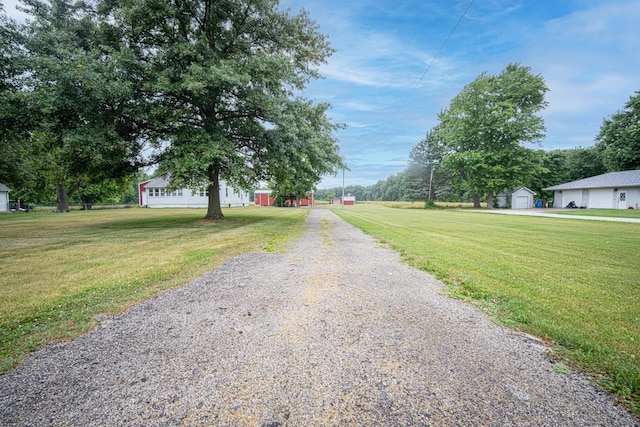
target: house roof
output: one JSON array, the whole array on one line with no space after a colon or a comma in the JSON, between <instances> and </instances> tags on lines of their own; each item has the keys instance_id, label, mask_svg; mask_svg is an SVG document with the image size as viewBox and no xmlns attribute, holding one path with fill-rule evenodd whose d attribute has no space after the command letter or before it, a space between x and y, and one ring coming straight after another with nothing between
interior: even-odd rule
<instances>
[{"instance_id":1,"label":"house roof","mask_svg":"<svg viewBox=\"0 0 640 427\"><path fill-rule=\"evenodd\" d=\"M8 192L11 191L9 188L4 185L0 183L0 191L4 192Z\"/></svg>"},{"instance_id":2,"label":"house roof","mask_svg":"<svg viewBox=\"0 0 640 427\"><path fill-rule=\"evenodd\" d=\"M601 188L612 188L623 187L640 186L640 170L630 170L632 171L613 172L592 177L544 188L544 190L563 190L578 189Z\"/></svg>"},{"instance_id":3,"label":"house roof","mask_svg":"<svg viewBox=\"0 0 640 427\"><path fill-rule=\"evenodd\" d=\"M512 190L503 190L502 192L498 193L498 196L510 196L513 194L522 190L524 190L535 196L537 193L533 191L526 187L518 187Z\"/></svg>"},{"instance_id":4,"label":"house roof","mask_svg":"<svg viewBox=\"0 0 640 427\"><path fill-rule=\"evenodd\" d=\"M169 180L165 177L158 177L152 179L148 181L146 187L157 188L169 187Z\"/></svg>"},{"instance_id":5,"label":"house roof","mask_svg":"<svg viewBox=\"0 0 640 427\"><path fill-rule=\"evenodd\" d=\"M530 193L531 194L535 196L536 194L537 193L533 191L526 187L522 187L515 189L512 194L519 192L523 190Z\"/></svg>"}]
</instances>

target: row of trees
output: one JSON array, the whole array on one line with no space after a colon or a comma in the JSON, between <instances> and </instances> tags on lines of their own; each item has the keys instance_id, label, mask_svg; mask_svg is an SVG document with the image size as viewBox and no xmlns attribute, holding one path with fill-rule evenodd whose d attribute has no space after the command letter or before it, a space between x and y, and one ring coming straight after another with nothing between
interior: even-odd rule
<instances>
[{"instance_id":1,"label":"row of trees","mask_svg":"<svg viewBox=\"0 0 640 427\"><path fill-rule=\"evenodd\" d=\"M323 175L344 167L333 132L340 127L327 117L328 104L316 104L298 95L310 80L319 77L317 69L334 51L305 11L295 15L278 10L278 0L104 0L88 1L50 0L24 0L24 9L32 18L21 26L0 14L0 53L3 59L0 99L1 158L0 181L36 196L55 187L59 212L68 210L68 198L80 189L93 185L127 185L142 165L157 164L159 174L170 174L174 187L207 187L210 201L206 218L222 218L219 200L219 179L247 189L260 180L268 180L294 194L310 191Z\"/></svg>"},{"instance_id":2,"label":"row of trees","mask_svg":"<svg viewBox=\"0 0 640 427\"><path fill-rule=\"evenodd\" d=\"M636 92L621 110L604 120L593 147L546 151L528 148L545 137L544 121L538 114L547 104L544 97L548 90L541 76L532 74L529 68L518 64L509 64L499 75L482 74L462 90L451 102L450 106L439 114L439 122L411 151L408 167L400 173L369 187L349 187L347 191L354 193L358 200L413 200L472 201L479 208L481 199L492 207L494 195L504 190L525 186L533 190L542 198L550 198L552 194L542 191L545 187L614 171L640 169L640 92Z\"/></svg>"}]
</instances>

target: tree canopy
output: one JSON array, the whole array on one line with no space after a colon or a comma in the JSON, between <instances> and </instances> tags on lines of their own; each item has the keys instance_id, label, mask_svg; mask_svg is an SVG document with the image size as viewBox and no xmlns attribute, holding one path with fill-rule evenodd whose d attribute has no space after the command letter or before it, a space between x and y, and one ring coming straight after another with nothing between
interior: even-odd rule
<instances>
[{"instance_id":1,"label":"tree canopy","mask_svg":"<svg viewBox=\"0 0 640 427\"><path fill-rule=\"evenodd\" d=\"M192 0L176 2L161 0L121 0L111 3L110 15L146 67L148 99L157 115L154 141L159 153L156 159L160 172L170 174L173 186L207 186L209 197L208 218L223 218L219 200L219 180L223 179L234 185L247 188L258 181L271 178L274 172L272 165L283 166L291 154L291 149L284 149L274 134L284 137L284 130L291 124L290 108L310 108L308 101L293 100L295 94L303 89L308 81L319 76L317 69L333 51L306 12L293 16L288 12L279 11L277 0ZM337 144L325 144L327 135L298 136L295 142L297 159L299 168L304 167L305 159L313 150L326 150L337 159ZM327 123L323 108L319 108L320 120Z\"/></svg>"},{"instance_id":2,"label":"tree canopy","mask_svg":"<svg viewBox=\"0 0 640 427\"><path fill-rule=\"evenodd\" d=\"M119 42L105 37L105 24L101 23L94 5L84 2L24 0L25 10L33 17L21 29L22 39L20 49L24 72L19 76L20 92L25 102L25 113L29 118L27 127L28 137L24 146L32 160L28 166L30 171L55 186L59 212L69 211L68 198L82 186L112 180L119 180L136 172L140 164L138 155L141 148L140 133L137 124L142 119L136 106L140 105L136 92L138 88L131 78L132 74Z\"/></svg>"},{"instance_id":3,"label":"tree canopy","mask_svg":"<svg viewBox=\"0 0 640 427\"><path fill-rule=\"evenodd\" d=\"M640 91L637 91L629 100L622 109L604 120L599 133L596 138L596 146L601 152L606 168L610 171L623 171L627 170L640 169Z\"/></svg>"},{"instance_id":4,"label":"tree canopy","mask_svg":"<svg viewBox=\"0 0 640 427\"><path fill-rule=\"evenodd\" d=\"M145 160L158 165L158 174L170 174L172 186L207 187L209 195L208 218L222 218L219 200L219 180L247 189L260 180L270 180L311 190L323 174L333 172L343 164L333 132L338 128L327 116L328 104L317 105L299 95L309 81L319 77L318 68L334 51L305 11L295 15L278 9L278 0L191 0L176 2L165 0L24 0L24 10L32 17L20 27L0 14L0 54L3 60L0 91L3 161L8 163L1 176L10 183L19 183L20 169L29 170L37 184L29 183L30 188L57 189L58 211L68 211L68 198L82 187L85 193L99 194L89 188L101 183L116 189L123 177L131 177L143 162L141 150L153 147L153 157ZM19 162L23 157L34 160L28 165Z\"/></svg>"},{"instance_id":5,"label":"tree canopy","mask_svg":"<svg viewBox=\"0 0 640 427\"><path fill-rule=\"evenodd\" d=\"M492 205L492 194L521 184L534 175L539 166L534 153L523 144L537 142L545 136L544 120L536 114L547 105L544 97L548 89L542 77L531 73L530 68L517 64L509 64L499 75L490 75L483 73L463 89L451 102L450 107L439 114L439 122L434 130L437 141L441 144L446 167L456 172L461 186L475 194L475 204L479 207L480 194L488 194L488 204Z\"/></svg>"}]
</instances>

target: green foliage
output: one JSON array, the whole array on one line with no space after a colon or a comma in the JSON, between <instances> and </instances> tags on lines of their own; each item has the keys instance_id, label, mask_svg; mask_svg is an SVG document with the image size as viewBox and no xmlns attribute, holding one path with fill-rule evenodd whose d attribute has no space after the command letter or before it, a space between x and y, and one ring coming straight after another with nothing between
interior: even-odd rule
<instances>
[{"instance_id":1,"label":"green foliage","mask_svg":"<svg viewBox=\"0 0 640 427\"><path fill-rule=\"evenodd\" d=\"M602 154L605 165L608 171L620 171L640 169L640 91L637 91L629 100L622 109L603 121L600 131L596 138L597 142L596 147Z\"/></svg>"},{"instance_id":2,"label":"green foliage","mask_svg":"<svg viewBox=\"0 0 640 427\"><path fill-rule=\"evenodd\" d=\"M28 164L29 160L27 145L28 133L33 123L27 112L27 101L22 92L20 77L26 69L25 58L21 48L23 38L16 23L4 15L4 9L0 3L0 154L0 182L11 187L14 191L29 184L33 177L29 172Z\"/></svg>"},{"instance_id":3,"label":"green foliage","mask_svg":"<svg viewBox=\"0 0 640 427\"><path fill-rule=\"evenodd\" d=\"M324 175L329 173L336 174L338 169L346 167L338 153L338 145L333 133L339 126L332 124L326 116L327 104L314 105L307 101L298 99L286 103L277 127L267 131L270 146L277 152L265 160L272 176L270 187L274 196L279 199L287 199L291 197L301 198L314 189Z\"/></svg>"},{"instance_id":4,"label":"green foliage","mask_svg":"<svg viewBox=\"0 0 640 427\"><path fill-rule=\"evenodd\" d=\"M431 199L425 201L425 209L435 209L436 207L436 205L435 200Z\"/></svg>"},{"instance_id":5,"label":"green foliage","mask_svg":"<svg viewBox=\"0 0 640 427\"><path fill-rule=\"evenodd\" d=\"M97 13L92 4L83 2L72 3L65 0L53 0L49 3L35 0L25 0L26 10L32 17L22 30L25 59L28 72L22 75L20 81L22 94L27 98L28 114L33 120L29 129L28 153L35 160L28 166L38 179L44 180L49 188L56 187L59 212L68 211L68 199L78 188L108 180L117 180L135 173L139 165L141 114L139 101L141 86L132 67L130 54L122 44L107 37L109 25L100 21Z\"/></svg>"},{"instance_id":6,"label":"green foliage","mask_svg":"<svg viewBox=\"0 0 640 427\"><path fill-rule=\"evenodd\" d=\"M459 185L475 194L478 201L481 194L489 193L489 198L506 188L513 188L523 184L537 173L541 166L536 160L534 152L520 144L535 142L543 138L545 129L543 119L536 114L547 105L544 97L548 89L541 76L531 74L530 68L510 63L498 76L492 76L484 73L469 84L452 100L448 109L439 114L439 122L434 130L436 143L441 144L445 168L455 173Z\"/></svg>"},{"instance_id":7,"label":"green foliage","mask_svg":"<svg viewBox=\"0 0 640 427\"><path fill-rule=\"evenodd\" d=\"M136 51L141 62L147 66L146 84L152 97L148 98L157 116L155 145L158 150L159 174L169 173L174 186L198 187L207 184L210 197L207 218L222 218L218 199L219 178L242 188L250 188L258 181L273 178L281 184L289 178L314 182L313 174L329 169L323 165L316 170L303 164L322 151L335 155L338 146L327 136L332 130L324 114L327 106L314 106L307 101L292 98L295 93L303 89L309 80L319 77L317 69L333 51L305 11L295 16L278 10L278 2L273 0L197 0L186 2L171 2L151 0L122 0L105 9ZM290 157L299 153L296 149L304 152L299 154L296 171L291 171L290 176L282 172L284 165L291 163ZM295 148L289 151L285 144L293 141ZM302 117L295 117L294 111L303 111Z\"/></svg>"}]
</instances>

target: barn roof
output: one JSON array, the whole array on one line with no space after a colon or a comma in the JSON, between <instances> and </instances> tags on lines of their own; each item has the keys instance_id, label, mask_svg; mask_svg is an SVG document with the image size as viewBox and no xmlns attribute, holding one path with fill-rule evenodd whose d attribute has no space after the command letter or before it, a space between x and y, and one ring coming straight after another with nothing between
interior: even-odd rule
<instances>
[{"instance_id":1,"label":"barn roof","mask_svg":"<svg viewBox=\"0 0 640 427\"><path fill-rule=\"evenodd\" d=\"M544 190L565 190L578 189L601 188L612 188L623 187L640 186L640 170L630 170L632 171L613 172L592 177L544 188Z\"/></svg>"},{"instance_id":2,"label":"barn roof","mask_svg":"<svg viewBox=\"0 0 640 427\"><path fill-rule=\"evenodd\" d=\"M11 191L9 188L4 185L0 183L0 191L4 192L8 192Z\"/></svg>"}]
</instances>

